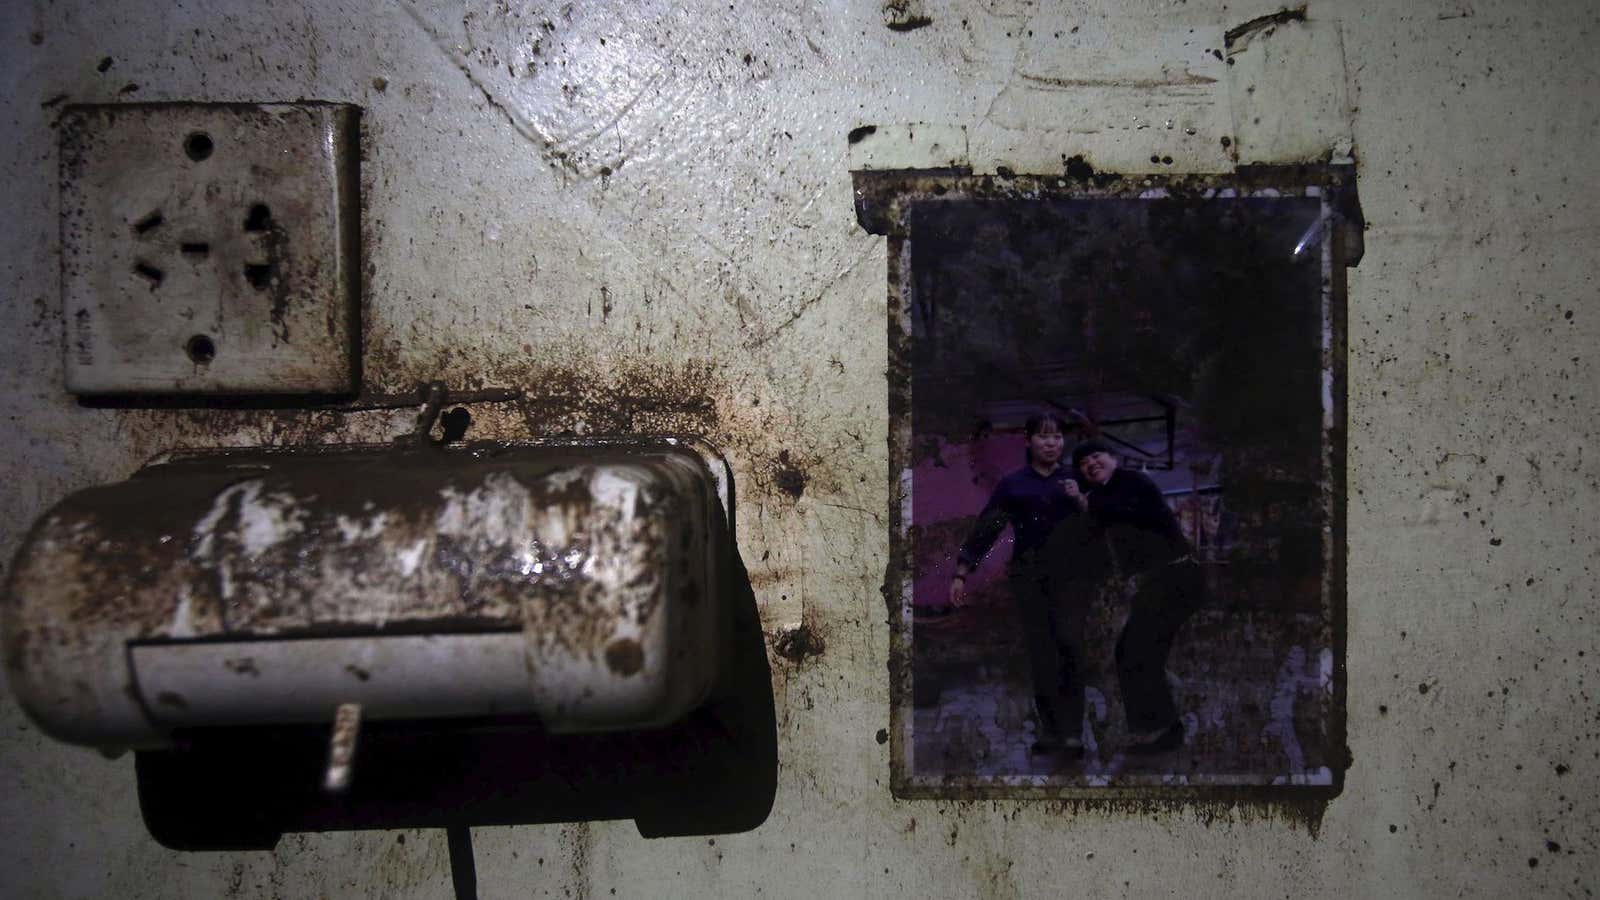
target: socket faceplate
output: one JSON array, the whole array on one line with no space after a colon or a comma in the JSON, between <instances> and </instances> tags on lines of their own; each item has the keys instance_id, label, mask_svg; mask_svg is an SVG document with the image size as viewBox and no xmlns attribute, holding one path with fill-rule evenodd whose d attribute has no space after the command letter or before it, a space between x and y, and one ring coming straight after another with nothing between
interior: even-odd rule
<instances>
[{"instance_id":1,"label":"socket faceplate","mask_svg":"<svg viewBox=\"0 0 1600 900\"><path fill-rule=\"evenodd\" d=\"M61 122L61 234L66 386L73 393L96 395L159 394L350 394L358 389L358 109L354 106L304 103L256 105L134 104L69 107Z\"/></svg>"}]
</instances>

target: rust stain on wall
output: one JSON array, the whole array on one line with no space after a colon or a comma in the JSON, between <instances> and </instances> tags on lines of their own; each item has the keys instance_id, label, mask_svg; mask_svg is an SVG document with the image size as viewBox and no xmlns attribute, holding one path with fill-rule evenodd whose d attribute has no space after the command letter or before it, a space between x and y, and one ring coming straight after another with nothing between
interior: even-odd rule
<instances>
[{"instance_id":1,"label":"rust stain on wall","mask_svg":"<svg viewBox=\"0 0 1600 900\"><path fill-rule=\"evenodd\" d=\"M804 622L793 627L780 631L773 641L773 649L776 654L794 664L799 665L811 658L820 656L826 651L826 643L818 629L813 624Z\"/></svg>"}]
</instances>

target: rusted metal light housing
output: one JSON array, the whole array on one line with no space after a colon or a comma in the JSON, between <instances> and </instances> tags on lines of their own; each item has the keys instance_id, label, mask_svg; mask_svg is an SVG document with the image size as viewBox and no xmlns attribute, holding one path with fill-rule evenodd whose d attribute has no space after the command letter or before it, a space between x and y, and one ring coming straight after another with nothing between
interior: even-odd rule
<instances>
[{"instance_id":1,"label":"rusted metal light housing","mask_svg":"<svg viewBox=\"0 0 1600 900\"><path fill-rule=\"evenodd\" d=\"M151 464L125 482L77 492L43 516L21 548L11 574L3 624L9 681L31 718L58 739L110 750L163 748L180 729L331 722L340 704L358 704L366 722L524 715L553 735L651 729L675 722L705 701L724 668L727 650L728 477L721 457L695 442L667 438L563 444L182 453Z\"/></svg>"}]
</instances>

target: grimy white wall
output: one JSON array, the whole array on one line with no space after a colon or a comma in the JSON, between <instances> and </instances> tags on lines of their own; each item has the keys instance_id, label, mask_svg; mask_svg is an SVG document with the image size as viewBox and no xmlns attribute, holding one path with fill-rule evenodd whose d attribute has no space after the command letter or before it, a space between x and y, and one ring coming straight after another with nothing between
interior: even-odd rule
<instances>
[{"instance_id":1,"label":"grimy white wall","mask_svg":"<svg viewBox=\"0 0 1600 900\"><path fill-rule=\"evenodd\" d=\"M8 3L0 14L4 178L0 550L8 560L29 522L69 490L118 478L169 446L379 439L409 426L402 416L82 409L62 390L54 117L65 102L327 99L363 106L367 387L398 391L435 377L457 386L557 386L593 404L646 406L698 384L715 400L704 427L732 458L741 490L739 538L769 633L805 619L825 636L826 651L797 665L773 656L782 767L775 810L760 830L730 837L643 841L630 823L478 829L474 837L483 896L1117 896L1574 895L1600 888L1600 717L1595 566L1600 485L1596 416L1600 183L1592 157L1600 131L1600 7L1584 2L1312 2L1308 21L1243 52L1233 70L1213 55L1226 29L1278 8L1261 2L926 2L887 12L876 2L510 2L90 3ZM1367 220L1366 259L1350 275L1349 775L1318 826L1261 810L1064 809L1052 803L894 801L888 792L887 626L879 590L887 561L885 245L854 222L848 131L913 121L964 128L973 168L1055 172L1074 153L1104 170L1189 172L1353 151ZM153 843L139 822L131 763L51 743L7 699L0 702L0 894L7 896L451 896L442 832L288 836L274 853L176 854ZM483 411L471 436L513 435L519 422ZM932 22L908 31L886 26L921 14Z\"/></svg>"}]
</instances>

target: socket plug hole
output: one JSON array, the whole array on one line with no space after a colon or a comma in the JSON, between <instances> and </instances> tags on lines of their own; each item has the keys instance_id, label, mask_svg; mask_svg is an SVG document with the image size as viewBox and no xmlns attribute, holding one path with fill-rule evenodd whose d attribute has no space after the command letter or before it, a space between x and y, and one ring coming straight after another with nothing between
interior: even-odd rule
<instances>
[{"instance_id":1,"label":"socket plug hole","mask_svg":"<svg viewBox=\"0 0 1600 900\"><path fill-rule=\"evenodd\" d=\"M270 264L246 264L244 268L244 276L251 286L258 290L264 290L269 286L272 272Z\"/></svg>"},{"instance_id":2,"label":"socket plug hole","mask_svg":"<svg viewBox=\"0 0 1600 900\"><path fill-rule=\"evenodd\" d=\"M209 336L202 334L191 336L185 344L185 351L189 358L197 365L206 365L215 358L216 348L214 342Z\"/></svg>"},{"instance_id":3,"label":"socket plug hole","mask_svg":"<svg viewBox=\"0 0 1600 900\"><path fill-rule=\"evenodd\" d=\"M264 232L269 230L272 224L271 212L268 205L257 203L252 206L244 225L244 230L248 232Z\"/></svg>"},{"instance_id":4,"label":"socket plug hole","mask_svg":"<svg viewBox=\"0 0 1600 900\"><path fill-rule=\"evenodd\" d=\"M214 150L214 145L210 136L202 132L195 132L186 137L184 143L184 151L191 160L198 162L206 159L211 156Z\"/></svg>"},{"instance_id":5,"label":"socket plug hole","mask_svg":"<svg viewBox=\"0 0 1600 900\"><path fill-rule=\"evenodd\" d=\"M184 255L192 257L204 257L208 255L209 251L209 244L201 242L181 243L181 251Z\"/></svg>"},{"instance_id":6,"label":"socket plug hole","mask_svg":"<svg viewBox=\"0 0 1600 900\"><path fill-rule=\"evenodd\" d=\"M164 220L162 213L158 210L150 213L135 223L134 229L137 234L144 234L161 225Z\"/></svg>"},{"instance_id":7,"label":"socket plug hole","mask_svg":"<svg viewBox=\"0 0 1600 900\"><path fill-rule=\"evenodd\" d=\"M159 287L164 278L164 274L161 269L142 261L137 261L134 266L134 271L140 276L147 280L152 291Z\"/></svg>"}]
</instances>

